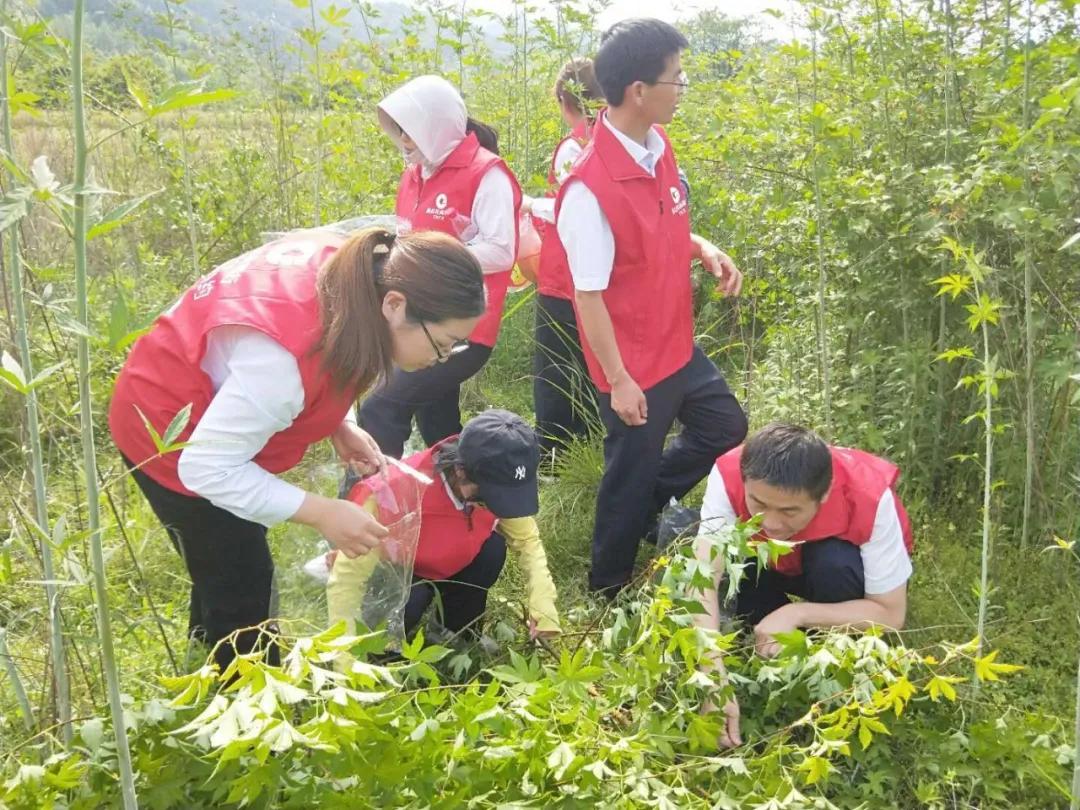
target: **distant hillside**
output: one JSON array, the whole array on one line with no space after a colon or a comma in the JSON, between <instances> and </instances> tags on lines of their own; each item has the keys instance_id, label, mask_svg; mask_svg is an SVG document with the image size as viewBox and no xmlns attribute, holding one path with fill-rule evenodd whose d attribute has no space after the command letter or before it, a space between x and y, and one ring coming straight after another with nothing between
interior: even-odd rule
<instances>
[{"instance_id":1,"label":"distant hillside","mask_svg":"<svg viewBox=\"0 0 1080 810\"><path fill-rule=\"evenodd\" d=\"M297 31L311 25L309 8L299 8L290 0L187 0L171 4L172 13L198 34L235 34L266 42L267 48L278 49L297 42ZM86 0L87 40L93 49L103 54L127 52L135 47L131 33L143 37L158 38L168 35L163 19L165 8L164 0ZM377 11L377 18L368 17L368 24L387 29L386 37L393 37L400 31L402 19L415 11L406 4L384 0L368 4ZM39 11L64 36L69 35L73 0L40 0ZM367 38L362 14L347 0L337 0L338 8L348 9L344 32L353 37ZM331 47L341 40L342 32L330 30L326 41ZM330 7L330 0L316 0L318 10ZM319 20L319 28L327 28L326 24Z\"/></svg>"}]
</instances>

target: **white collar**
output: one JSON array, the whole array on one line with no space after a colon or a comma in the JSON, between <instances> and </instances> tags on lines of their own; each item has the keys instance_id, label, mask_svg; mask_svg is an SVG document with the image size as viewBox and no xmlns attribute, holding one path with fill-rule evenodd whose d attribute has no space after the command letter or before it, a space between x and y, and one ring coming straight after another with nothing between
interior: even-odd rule
<instances>
[{"instance_id":1,"label":"white collar","mask_svg":"<svg viewBox=\"0 0 1080 810\"><path fill-rule=\"evenodd\" d=\"M604 124L616 137L636 163L650 174L655 176L655 168L666 149L664 141L654 127L650 127L646 137L646 142L643 146L622 132L610 123L608 115L601 116Z\"/></svg>"},{"instance_id":2,"label":"white collar","mask_svg":"<svg viewBox=\"0 0 1080 810\"><path fill-rule=\"evenodd\" d=\"M448 480L445 473L439 473L440 477L442 481L447 494L455 508L459 511L465 511L466 503L460 500L455 493Z\"/></svg>"}]
</instances>

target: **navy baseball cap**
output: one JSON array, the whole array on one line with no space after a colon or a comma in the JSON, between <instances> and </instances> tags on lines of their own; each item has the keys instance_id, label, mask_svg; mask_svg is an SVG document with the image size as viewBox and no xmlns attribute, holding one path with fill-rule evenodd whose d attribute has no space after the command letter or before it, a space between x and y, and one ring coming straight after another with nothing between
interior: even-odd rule
<instances>
[{"instance_id":1,"label":"navy baseball cap","mask_svg":"<svg viewBox=\"0 0 1080 810\"><path fill-rule=\"evenodd\" d=\"M479 414L468 421L459 436L458 445L459 458L469 480L479 487L478 497L492 513L501 518L514 518L535 515L539 510L537 475L540 453L535 431L520 416L506 410L490 409Z\"/></svg>"}]
</instances>

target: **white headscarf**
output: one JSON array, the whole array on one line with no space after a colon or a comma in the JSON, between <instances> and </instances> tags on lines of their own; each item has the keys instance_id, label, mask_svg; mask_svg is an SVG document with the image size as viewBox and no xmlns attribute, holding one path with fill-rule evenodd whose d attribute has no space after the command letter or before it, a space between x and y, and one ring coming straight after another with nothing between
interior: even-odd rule
<instances>
[{"instance_id":1,"label":"white headscarf","mask_svg":"<svg viewBox=\"0 0 1080 810\"><path fill-rule=\"evenodd\" d=\"M401 149L407 161L422 164L425 176L433 173L466 136L467 111L463 100L455 87L440 76L424 75L413 79L392 92L377 105L416 143L421 155L410 155L402 146L397 132L387 128L387 133Z\"/></svg>"}]
</instances>

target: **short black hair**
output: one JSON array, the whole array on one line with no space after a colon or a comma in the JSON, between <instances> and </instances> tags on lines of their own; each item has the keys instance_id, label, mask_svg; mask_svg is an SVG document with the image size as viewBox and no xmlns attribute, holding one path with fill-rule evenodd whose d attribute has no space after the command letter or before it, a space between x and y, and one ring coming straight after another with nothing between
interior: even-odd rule
<instances>
[{"instance_id":1,"label":"short black hair","mask_svg":"<svg viewBox=\"0 0 1080 810\"><path fill-rule=\"evenodd\" d=\"M815 433L808 428L785 423L776 422L768 425L752 436L743 446L740 464L740 470L743 480L760 480L772 486L791 491L803 491L816 501L822 501L832 482L832 461L828 445Z\"/></svg>"},{"instance_id":2,"label":"short black hair","mask_svg":"<svg viewBox=\"0 0 1080 810\"><path fill-rule=\"evenodd\" d=\"M623 104L626 88L638 80L652 85L659 80L672 56L689 46L687 38L673 26L661 20L650 18L632 18L615 24L602 35L600 47L594 61L594 72L607 101L612 107Z\"/></svg>"}]
</instances>

